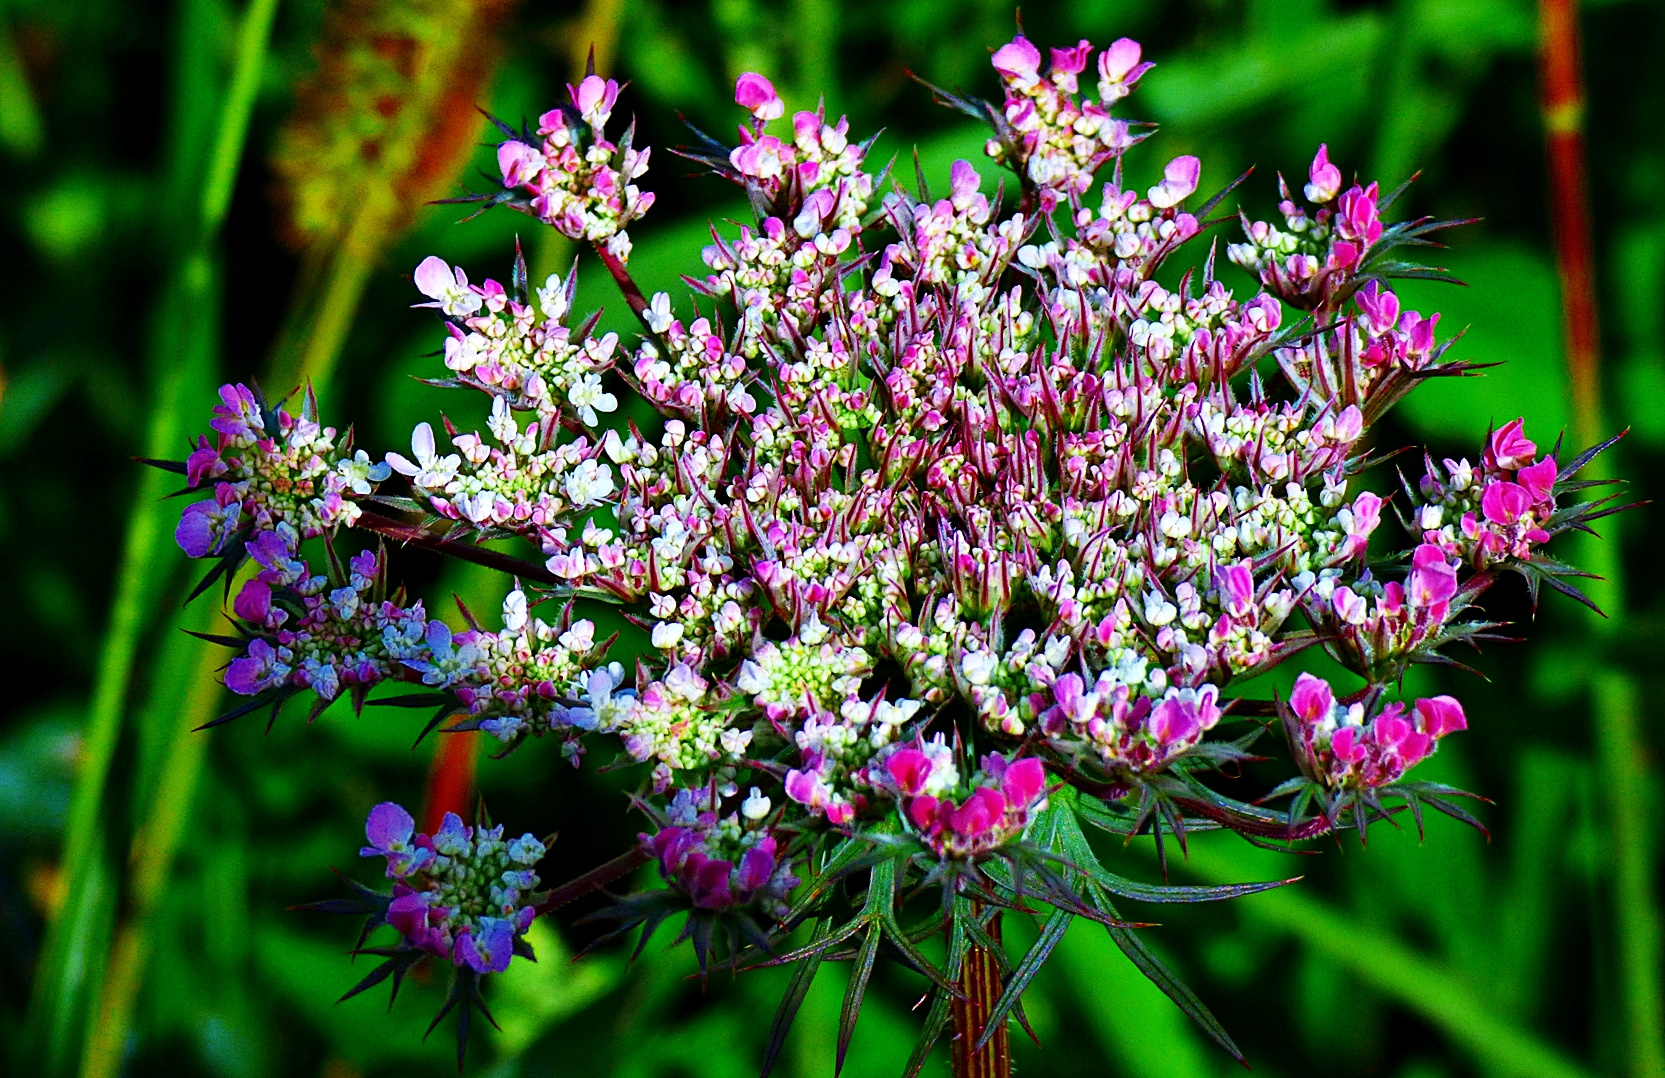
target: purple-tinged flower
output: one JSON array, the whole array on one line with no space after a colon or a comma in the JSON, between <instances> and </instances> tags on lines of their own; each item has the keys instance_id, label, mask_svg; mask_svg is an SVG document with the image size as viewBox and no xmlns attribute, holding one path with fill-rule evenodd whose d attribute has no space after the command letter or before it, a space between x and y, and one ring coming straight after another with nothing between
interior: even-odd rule
<instances>
[{"instance_id":1,"label":"purple-tinged flower","mask_svg":"<svg viewBox=\"0 0 1665 1078\"><path fill-rule=\"evenodd\" d=\"M188 456L186 462L187 484L192 488L197 488L207 479L216 478L225 474L228 467L221 458L221 449L211 444L206 435L198 437L196 447Z\"/></svg>"},{"instance_id":2,"label":"purple-tinged flower","mask_svg":"<svg viewBox=\"0 0 1665 1078\"><path fill-rule=\"evenodd\" d=\"M750 71L740 75L735 87L735 102L749 111L755 119L765 122L771 121L784 115L784 104L770 81L762 75Z\"/></svg>"},{"instance_id":3,"label":"purple-tinged flower","mask_svg":"<svg viewBox=\"0 0 1665 1078\"><path fill-rule=\"evenodd\" d=\"M283 663L277 651L264 639L256 638L251 640L246 654L232 661L227 668L223 682L229 690L242 695L254 695L268 688L281 684L290 672L290 667Z\"/></svg>"},{"instance_id":4,"label":"purple-tinged flower","mask_svg":"<svg viewBox=\"0 0 1665 1078\"><path fill-rule=\"evenodd\" d=\"M1335 199L1341 188L1342 176L1339 169L1329 161L1326 144L1321 144L1309 169L1309 182L1303 190L1308 201L1316 205L1324 205Z\"/></svg>"},{"instance_id":5,"label":"purple-tinged flower","mask_svg":"<svg viewBox=\"0 0 1665 1078\"><path fill-rule=\"evenodd\" d=\"M1202 734L1217 724L1222 714L1217 704L1218 689L1212 685L1206 685L1199 689L1185 688L1168 690L1163 700L1152 708L1147 725L1151 735L1165 751L1188 747L1199 739Z\"/></svg>"},{"instance_id":6,"label":"purple-tinged flower","mask_svg":"<svg viewBox=\"0 0 1665 1078\"><path fill-rule=\"evenodd\" d=\"M1254 612L1256 591L1253 578L1251 562L1239 562L1220 568L1220 589L1226 613L1234 619L1243 619Z\"/></svg>"},{"instance_id":7,"label":"purple-tinged flower","mask_svg":"<svg viewBox=\"0 0 1665 1078\"><path fill-rule=\"evenodd\" d=\"M233 611L240 619L259 625L264 625L271 610L271 586L257 577L245 582L233 601Z\"/></svg>"},{"instance_id":8,"label":"purple-tinged flower","mask_svg":"<svg viewBox=\"0 0 1665 1078\"><path fill-rule=\"evenodd\" d=\"M222 385L218 391L222 404L214 407L210 426L225 437L226 441L252 442L265 437L264 420L257 398L247 386L240 383L233 385Z\"/></svg>"},{"instance_id":9,"label":"purple-tinged flower","mask_svg":"<svg viewBox=\"0 0 1665 1078\"><path fill-rule=\"evenodd\" d=\"M415 820L402 806L391 802L382 802L371 809L366 822L366 837L369 844L360 850L360 855L365 857L382 856L387 859L386 874L388 878L403 879L422 869L434 858L434 850L413 843Z\"/></svg>"},{"instance_id":10,"label":"purple-tinged flower","mask_svg":"<svg viewBox=\"0 0 1665 1078\"><path fill-rule=\"evenodd\" d=\"M453 960L459 966L465 966L479 973L496 973L507 969L512 959L516 925L511 919L495 917L479 917L475 926L463 928L455 940Z\"/></svg>"},{"instance_id":11,"label":"purple-tinged flower","mask_svg":"<svg viewBox=\"0 0 1665 1078\"><path fill-rule=\"evenodd\" d=\"M1196 191L1200 177L1200 161L1196 156L1185 155L1172 159L1165 168L1162 182L1148 190L1147 197L1152 206L1164 211L1176 206Z\"/></svg>"},{"instance_id":12,"label":"purple-tinged flower","mask_svg":"<svg viewBox=\"0 0 1665 1078\"><path fill-rule=\"evenodd\" d=\"M214 500L203 500L187 506L176 526L175 536L176 542L189 557L200 558L209 554L215 547L219 538L216 526L219 507Z\"/></svg>"},{"instance_id":13,"label":"purple-tinged flower","mask_svg":"<svg viewBox=\"0 0 1665 1078\"><path fill-rule=\"evenodd\" d=\"M497 158L504 186L511 188L525 186L534 188L541 173L546 165L544 157L536 148L519 141L512 140L499 144L497 151Z\"/></svg>"}]
</instances>

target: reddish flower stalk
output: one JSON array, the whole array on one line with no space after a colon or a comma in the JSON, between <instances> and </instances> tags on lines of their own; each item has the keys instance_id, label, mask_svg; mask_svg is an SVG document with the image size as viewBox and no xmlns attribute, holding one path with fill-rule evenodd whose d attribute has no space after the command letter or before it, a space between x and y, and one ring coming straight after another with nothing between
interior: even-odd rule
<instances>
[{"instance_id":1,"label":"reddish flower stalk","mask_svg":"<svg viewBox=\"0 0 1665 1078\"><path fill-rule=\"evenodd\" d=\"M1580 438L1594 439L1600 427L1599 330L1594 283L1593 233L1589 208L1584 129L1585 108L1576 0L1542 0L1540 7L1542 30L1541 73L1554 240L1563 293L1563 315L1575 421Z\"/></svg>"},{"instance_id":2,"label":"reddish flower stalk","mask_svg":"<svg viewBox=\"0 0 1665 1078\"><path fill-rule=\"evenodd\" d=\"M991 1014L1004 989L996 956L984 947L972 947L967 952L959 984L964 995L952 1003L953 1038L951 1052L954 1078L1010 1078L1011 1060L1008 1021L1002 1018L998 1029L979 1051L976 1046L983 1037ZM989 920L988 935L997 942L1001 939L1000 916L998 912Z\"/></svg>"}]
</instances>

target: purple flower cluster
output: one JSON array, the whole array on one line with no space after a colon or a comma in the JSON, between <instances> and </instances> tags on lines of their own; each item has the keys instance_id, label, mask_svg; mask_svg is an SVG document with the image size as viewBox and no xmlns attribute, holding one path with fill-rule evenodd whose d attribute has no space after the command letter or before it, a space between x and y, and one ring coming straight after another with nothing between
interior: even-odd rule
<instances>
[{"instance_id":1,"label":"purple flower cluster","mask_svg":"<svg viewBox=\"0 0 1665 1078\"><path fill-rule=\"evenodd\" d=\"M781 853L781 844L769 827L773 805L755 786L736 811L720 817L721 798L712 790L679 790L667 808L667 823L654 834L639 836L645 850L652 854L665 881L687 894L695 909L720 910L757 903L767 913L784 916L789 894L800 883Z\"/></svg>"},{"instance_id":2,"label":"purple flower cluster","mask_svg":"<svg viewBox=\"0 0 1665 1078\"><path fill-rule=\"evenodd\" d=\"M529 834L505 843L502 827L466 827L454 813L446 813L441 828L432 835L416 833L414 820L403 807L387 801L372 808L366 822L366 844L360 856L386 858L386 877L395 881L393 897L384 917L411 946L480 973L502 972L516 953L526 953L520 940L536 913L529 896L540 881L532 867L545 855L545 845Z\"/></svg>"},{"instance_id":3,"label":"purple flower cluster","mask_svg":"<svg viewBox=\"0 0 1665 1078\"><path fill-rule=\"evenodd\" d=\"M316 405L309 390L300 416L289 414L281 404L272 409L244 384L222 386L210 425L218 434L215 440L200 435L184 465L190 490L213 484L213 499L189 504L176 528L176 540L187 555L196 558L225 553L236 535L267 531L284 521L303 538L312 538L353 522L360 511L353 498L367 495L390 474L386 464L372 463L363 450L353 452L350 432L337 446L336 430L317 424Z\"/></svg>"},{"instance_id":4,"label":"purple flower cluster","mask_svg":"<svg viewBox=\"0 0 1665 1078\"><path fill-rule=\"evenodd\" d=\"M234 693L253 695L274 689L309 689L327 703L345 689L362 690L402 673L407 662L423 654L424 638L429 629L420 599L410 607L401 606L399 596L387 597L385 556L369 549L349 559L347 580L335 582L327 575L314 575L298 553L298 535L286 521L246 542L246 550L262 570L242 586L233 602L233 611L252 635L245 652L228 666L224 682Z\"/></svg>"}]
</instances>

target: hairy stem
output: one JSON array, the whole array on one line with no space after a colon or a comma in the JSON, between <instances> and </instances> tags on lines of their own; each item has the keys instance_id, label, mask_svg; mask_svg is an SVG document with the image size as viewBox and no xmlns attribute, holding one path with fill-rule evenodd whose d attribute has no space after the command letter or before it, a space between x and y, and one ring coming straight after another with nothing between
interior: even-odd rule
<instances>
[{"instance_id":1,"label":"hairy stem","mask_svg":"<svg viewBox=\"0 0 1665 1078\"><path fill-rule=\"evenodd\" d=\"M367 508L355 525L407 545L415 546L543 584L562 585L564 581L536 563L517 558L470 543L444 538L420 526L382 516Z\"/></svg>"},{"instance_id":2,"label":"hairy stem","mask_svg":"<svg viewBox=\"0 0 1665 1078\"><path fill-rule=\"evenodd\" d=\"M1003 1018L999 1028L979 1052L972 1050L984 1035L989 1017L1002 993L1003 987L997 957L985 947L973 946L967 952L960 978L962 997L954 1000L951 1006L953 1033L951 1047L954 1078L1011 1078L1011 1061L1008 1023ZM996 942L1000 941L1000 914L997 910L988 922L988 935Z\"/></svg>"},{"instance_id":3,"label":"hairy stem","mask_svg":"<svg viewBox=\"0 0 1665 1078\"><path fill-rule=\"evenodd\" d=\"M649 862L653 857L641 846L635 846L627 852L552 890L535 907L536 914L541 916L593 892Z\"/></svg>"}]
</instances>

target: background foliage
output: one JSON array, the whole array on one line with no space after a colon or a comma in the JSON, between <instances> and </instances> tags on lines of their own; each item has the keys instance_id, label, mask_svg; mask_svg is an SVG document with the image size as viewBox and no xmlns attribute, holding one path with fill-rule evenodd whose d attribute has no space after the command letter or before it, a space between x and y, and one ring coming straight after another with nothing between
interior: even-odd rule
<instances>
[{"instance_id":1,"label":"background foliage","mask_svg":"<svg viewBox=\"0 0 1665 1078\"><path fill-rule=\"evenodd\" d=\"M426 206L490 164L474 104L514 120L551 103L593 42L601 69L634 80L624 102L656 148L683 141L674 117L725 130L734 74L762 70L797 108L819 93L892 152L917 144L929 177L983 140L907 77L992 94L985 50L1010 38L1013 10L1002 0L595 0L581 7L501 0L12 1L0 10L0 243L9 284L0 293L0 562L8 609L0 635L11 683L0 722L0 1036L16 1073L357 1076L449 1070L447 1043L420 1036L435 999L331 1004L361 973L345 961L353 928L283 907L335 892L326 865L357 873L358 822L372 802L437 797L432 744L411 751L408 715L332 713L309 729L288 715L264 738L254 725L189 736L216 705L212 655L175 626L211 627L211 602L181 610L186 565L173 549L167 487L128 458L176 455L218 381L256 377L281 392L310 375L337 421L356 416L362 445L397 448L437 400L411 378L437 343L403 276L428 252L502 278L517 230L540 277L576 253L512 214L454 227L455 208ZM1381 829L1368 849L1330 845L1296 865L1236 843L1198 842L1182 876L1218 880L1306 872L1297 888L1173 914L1147 936L1211 1004L1263 1075L1659 1075L1658 770L1662 598L1653 506L1611 522L1610 543L1580 553L1608 579L1592 591L1612 617L1601 623L1547 596L1528 645L1495 647L1473 661L1490 683L1441 672L1416 691L1460 693L1472 720L1429 770L1492 796L1492 843L1440 818L1427 839ZM1548 219L1531 0L1080 0L1025 5L1025 30L1041 44L1136 35L1158 65L1130 104L1165 127L1160 150L1131 158L1150 175L1172 154L1199 153L1209 188L1256 163L1243 200L1265 215L1275 170L1300 176L1320 139L1344 168L1394 184L1421 167L1407 212L1480 217L1441 258L1473 287L1406 287L1408 306L1442 309L1467 359L1507 362L1478 380L1441 380L1411 397L1382 439L1472 457L1485 424L1523 414L1538 437L1573 423ZM1642 496L1659 496L1665 445L1665 3L1607 0L1584 10L1592 184L1603 322L1605 428L1632 427L1608 466ZM470 1068L495 1075L751 1075L782 978L766 971L699 989L687 953L650 948L629 974L617 950L565 963L591 930L568 919L533 930L541 961L500 977L492 1002L503 1029L478 1036ZM1018 1045L1022 1073L1205 1077L1233 1070L1090 924L1073 926L1027 1006L1045 1050ZM516 830L564 831L542 875L557 881L608 858L632 838L614 780L565 770L535 747L478 771L493 813ZM645 183L660 194L631 266L651 292L693 265L708 219L742 215L731 190L659 152ZM857 1031L848 1068L855 1075L898 1073L913 1038L916 979L887 969ZM811 990L784 1061L787 1074L828 1074L844 969L826 967ZM492 579L411 555L403 563L433 610L451 592L490 607ZM624 306L596 266L583 275L579 303L626 330ZM1496 614L1532 617L1519 588L1498 588ZM1010 918L1014 949L1034 929Z\"/></svg>"}]
</instances>

